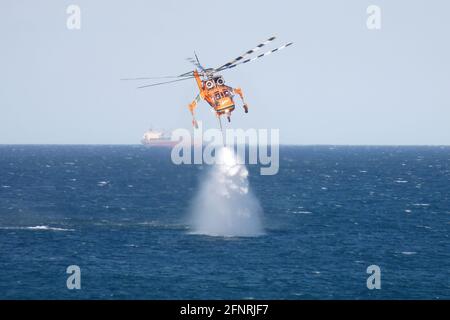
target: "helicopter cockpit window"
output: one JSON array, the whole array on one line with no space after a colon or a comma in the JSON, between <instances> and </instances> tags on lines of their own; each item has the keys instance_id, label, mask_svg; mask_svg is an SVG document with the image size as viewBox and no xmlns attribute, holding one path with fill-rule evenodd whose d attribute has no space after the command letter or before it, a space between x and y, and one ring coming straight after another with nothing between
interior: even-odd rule
<instances>
[{"instance_id":1,"label":"helicopter cockpit window","mask_svg":"<svg viewBox=\"0 0 450 320\"><path fill-rule=\"evenodd\" d=\"M228 90L224 90L223 93L224 96L226 97L230 96L230 94Z\"/></svg>"},{"instance_id":2,"label":"helicopter cockpit window","mask_svg":"<svg viewBox=\"0 0 450 320\"><path fill-rule=\"evenodd\" d=\"M220 92L219 94L218 91L215 95L215 100L220 100L221 98Z\"/></svg>"}]
</instances>

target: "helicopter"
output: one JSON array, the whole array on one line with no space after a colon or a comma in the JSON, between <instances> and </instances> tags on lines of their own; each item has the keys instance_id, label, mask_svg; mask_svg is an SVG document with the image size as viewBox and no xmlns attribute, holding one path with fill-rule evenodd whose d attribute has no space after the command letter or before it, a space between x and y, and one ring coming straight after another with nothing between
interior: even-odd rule
<instances>
[{"instance_id":1,"label":"helicopter","mask_svg":"<svg viewBox=\"0 0 450 320\"><path fill-rule=\"evenodd\" d=\"M172 80L155 83L139 86L138 89L151 87L183 81L191 79L195 79L197 85L199 90L199 94L194 99L188 106L188 108L192 116L192 123L195 128L199 127L195 115L195 110L198 104L203 98L212 108L219 120L220 127L222 128L220 117L225 115L229 123L231 120L231 114L235 109L235 104L234 99L235 95L239 95L243 105L244 112L248 114L248 106L244 99L243 93L241 88L233 88L225 84L224 78L219 73L226 70L234 68L242 64L251 62L281 50L292 45L293 41L284 45L250 58L248 57L276 39L274 36L269 38L252 49L232 60L216 68L205 68L200 62L196 53L194 52L194 58L186 59L195 66L194 70L175 76L151 77L125 78L120 80L144 80L167 79L174 79Z\"/></svg>"}]
</instances>

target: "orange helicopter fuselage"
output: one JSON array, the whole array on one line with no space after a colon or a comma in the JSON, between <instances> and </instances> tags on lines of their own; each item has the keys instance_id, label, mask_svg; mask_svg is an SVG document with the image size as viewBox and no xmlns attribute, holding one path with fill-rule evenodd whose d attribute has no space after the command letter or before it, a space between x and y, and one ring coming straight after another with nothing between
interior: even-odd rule
<instances>
[{"instance_id":1,"label":"orange helicopter fuselage","mask_svg":"<svg viewBox=\"0 0 450 320\"><path fill-rule=\"evenodd\" d=\"M233 89L230 87L225 85L222 77L218 76L212 77L205 80L201 79L197 71L194 71L194 76L196 80L198 87L200 91L200 95L215 111L219 116L223 114L230 114L235 108L235 104L233 100Z\"/></svg>"}]
</instances>

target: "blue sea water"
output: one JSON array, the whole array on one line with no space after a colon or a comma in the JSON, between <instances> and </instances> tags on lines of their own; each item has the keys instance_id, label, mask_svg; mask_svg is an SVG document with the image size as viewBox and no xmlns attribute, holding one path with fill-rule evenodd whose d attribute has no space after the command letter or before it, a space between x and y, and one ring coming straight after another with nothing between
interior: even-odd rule
<instances>
[{"instance_id":1,"label":"blue sea water","mask_svg":"<svg viewBox=\"0 0 450 320\"><path fill-rule=\"evenodd\" d=\"M272 176L260 176L258 166L249 166L251 188L263 208L264 235L250 238L226 238L191 234L186 217L193 198L209 166L174 165L170 160L170 150L146 148L142 146L0 146L0 299L220 299L224 298L287 299L450 299L450 147L355 147L335 146L281 147L279 174ZM81 269L81 290L67 290L66 267L77 264ZM369 290L366 285L368 265L378 265L381 270L381 290Z\"/></svg>"}]
</instances>

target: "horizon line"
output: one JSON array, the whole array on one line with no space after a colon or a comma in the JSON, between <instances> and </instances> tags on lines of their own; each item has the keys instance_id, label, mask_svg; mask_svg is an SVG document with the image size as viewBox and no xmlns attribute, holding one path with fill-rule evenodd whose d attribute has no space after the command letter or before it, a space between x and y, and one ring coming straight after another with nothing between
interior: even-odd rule
<instances>
[{"instance_id":1,"label":"horizon line","mask_svg":"<svg viewBox=\"0 0 450 320\"><path fill-rule=\"evenodd\" d=\"M170 148L172 147L158 146L150 146L144 145L140 143L0 143L0 146L140 146L148 148ZM450 147L450 144L342 144L320 143L303 144L291 143L278 143L279 146L323 146L331 147L338 146L350 146L373 147ZM250 145L246 144L248 146L255 146L254 144ZM240 144L233 144L236 145L242 145Z\"/></svg>"}]
</instances>

